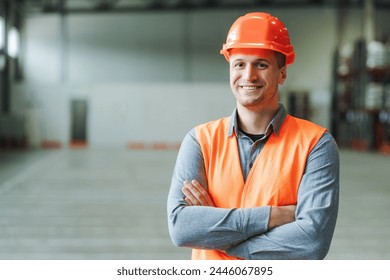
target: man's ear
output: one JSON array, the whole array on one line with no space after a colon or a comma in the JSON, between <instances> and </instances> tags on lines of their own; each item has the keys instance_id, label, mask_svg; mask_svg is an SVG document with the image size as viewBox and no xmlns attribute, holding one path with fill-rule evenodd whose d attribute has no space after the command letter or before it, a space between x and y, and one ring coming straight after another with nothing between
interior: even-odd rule
<instances>
[{"instance_id":1,"label":"man's ear","mask_svg":"<svg viewBox=\"0 0 390 280\"><path fill-rule=\"evenodd\" d=\"M279 78L279 82L278 80L279 85L283 85L283 84L287 77L287 73L286 70L287 66L286 65L284 66L280 69Z\"/></svg>"}]
</instances>

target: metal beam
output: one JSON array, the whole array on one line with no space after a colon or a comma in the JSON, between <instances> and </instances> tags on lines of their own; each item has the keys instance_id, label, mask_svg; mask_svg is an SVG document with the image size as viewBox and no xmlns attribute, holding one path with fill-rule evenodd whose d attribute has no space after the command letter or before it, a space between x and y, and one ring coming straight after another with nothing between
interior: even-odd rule
<instances>
[{"instance_id":1,"label":"metal beam","mask_svg":"<svg viewBox=\"0 0 390 280\"><path fill-rule=\"evenodd\" d=\"M86 8L67 8L66 11L67 14L81 14L102 13L106 12L113 13L127 13L150 12L168 12L172 11L193 10L203 10L222 9L226 10L237 9L258 8L260 6L252 5L238 5L218 6L214 7L196 6L191 6L185 5L187 6L163 7L156 6L138 7L127 7L115 8L107 10L98 9L94 8L90 9ZM41 12L46 14L55 13L61 13L60 9L53 7L47 7L41 10ZM301 9L302 8L311 7L305 4L304 6L298 5L289 5L284 7ZM265 7L276 7L271 5ZM387 7L386 5L381 7Z\"/></svg>"},{"instance_id":2,"label":"metal beam","mask_svg":"<svg viewBox=\"0 0 390 280\"><path fill-rule=\"evenodd\" d=\"M260 4L263 7L280 7L292 9L298 9L316 7L320 6L339 7L340 1L313 0L291 0L277 1L277 2L270 0L255 0L245 3L238 1L235 3L225 3L221 1L212 0L208 1L200 1L198 5L185 0L180 0L174 5L162 0L155 0L148 4L137 6L118 6L117 4L120 0L98 0L97 4L86 7L75 8L65 7L65 12L68 14L95 13L126 13L178 11L207 10L220 9L245 9L258 8ZM38 8L41 4L40 12L45 13L59 13L63 12L60 0L43 0L38 3ZM347 7L363 7L363 0L342 0L341 2ZM390 9L390 3L375 1L375 6L379 9ZM34 3L37 1L25 0L26 4L23 5L27 6L27 2Z\"/></svg>"}]
</instances>

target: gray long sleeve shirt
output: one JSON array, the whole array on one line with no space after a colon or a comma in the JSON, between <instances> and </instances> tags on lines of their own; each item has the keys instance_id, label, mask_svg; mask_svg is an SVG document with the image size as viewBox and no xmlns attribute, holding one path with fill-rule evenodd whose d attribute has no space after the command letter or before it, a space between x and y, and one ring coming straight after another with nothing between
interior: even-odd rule
<instances>
[{"instance_id":1,"label":"gray long sleeve shirt","mask_svg":"<svg viewBox=\"0 0 390 280\"><path fill-rule=\"evenodd\" d=\"M207 190L208 186L202 152L193 128L185 137L180 148L169 191L167 208L169 229L172 240L177 246L181 246L202 249L212 249L225 250L228 255L234 256L245 259L323 259L328 252L335 227L338 209L339 185L339 160L337 146L332 136L327 132L320 139L307 158L306 167L298 191L298 198L295 221L272 229L268 231L268 224L270 212L270 206L265 206L253 208L238 208L230 209L201 206L187 206L182 191L183 181L195 179ZM242 171L245 179L249 172L253 162L264 146L270 134L278 132L287 115L284 105L280 105L277 113L267 128L265 135L260 139L254 142L238 129L237 114L236 110L232 113L229 134L235 133L238 143Z\"/></svg>"}]
</instances>

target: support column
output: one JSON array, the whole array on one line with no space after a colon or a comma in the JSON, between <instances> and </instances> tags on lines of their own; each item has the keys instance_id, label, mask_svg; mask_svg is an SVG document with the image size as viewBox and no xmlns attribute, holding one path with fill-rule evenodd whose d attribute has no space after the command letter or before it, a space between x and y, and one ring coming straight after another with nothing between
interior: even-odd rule
<instances>
[{"instance_id":1,"label":"support column","mask_svg":"<svg viewBox=\"0 0 390 280\"><path fill-rule=\"evenodd\" d=\"M0 73L0 83L1 87L0 91L1 101L1 108L0 114L8 114L10 110L10 90L9 67L9 58L7 54L8 52L8 35L10 16L10 5L8 1L1 1L1 15L4 20L4 32L3 36L4 45L1 51L1 55L3 60L3 67Z\"/></svg>"},{"instance_id":2,"label":"support column","mask_svg":"<svg viewBox=\"0 0 390 280\"><path fill-rule=\"evenodd\" d=\"M66 0L61 0L61 4L60 23L60 55L60 79L62 83L66 82L68 78L68 69L67 65L68 57L68 30L67 21L66 4Z\"/></svg>"}]
</instances>

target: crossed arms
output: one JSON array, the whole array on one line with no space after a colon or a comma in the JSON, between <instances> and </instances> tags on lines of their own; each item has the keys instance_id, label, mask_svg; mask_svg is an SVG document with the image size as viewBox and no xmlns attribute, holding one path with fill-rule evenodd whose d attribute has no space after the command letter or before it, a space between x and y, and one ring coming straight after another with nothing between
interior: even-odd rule
<instances>
[{"instance_id":1,"label":"crossed arms","mask_svg":"<svg viewBox=\"0 0 390 280\"><path fill-rule=\"evenodd\" d=\"M207 249L225 250L228 255L246 259L323 259L327 254L334 231L338 209L339 163L337 147L332 137L327 133L322 137L307 159L307 166L299 188L297 206L275 207L266 206L254 208L240 208L224 209L215 207L211 198L208 194L202 153L193 130L184 139L180 150L172 179L170 191L168 197L168 222L172 241L178 246Z\"/></svg>"},{"instance_id":2,"label":"crossed arms","mask_svg":"<svg viewBox=\"0 0 390 280\"><path fill-rule=\"evenodd\" d=\"M203 206L216 207L210 196L206 190L195 180L190 181L184 181L182 191L185 196L185 200L188 206ZM286 206L271 206L270 209L269 219L268 226L268 230L269 230L287 223L293 222L295 219L295 215L296 205L288 205Z\"/></svg>"}]
</instances>

